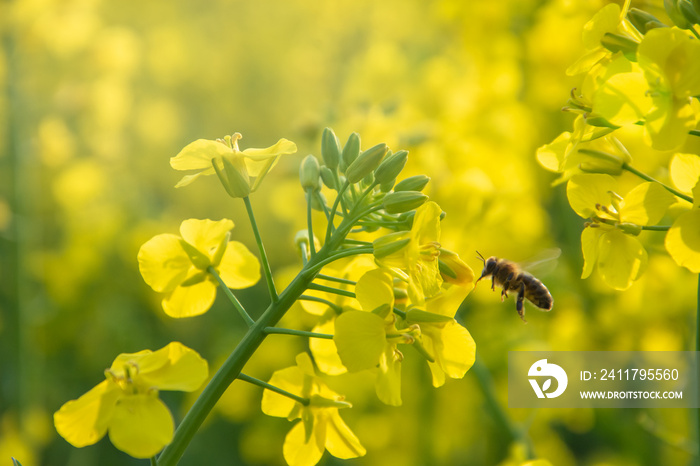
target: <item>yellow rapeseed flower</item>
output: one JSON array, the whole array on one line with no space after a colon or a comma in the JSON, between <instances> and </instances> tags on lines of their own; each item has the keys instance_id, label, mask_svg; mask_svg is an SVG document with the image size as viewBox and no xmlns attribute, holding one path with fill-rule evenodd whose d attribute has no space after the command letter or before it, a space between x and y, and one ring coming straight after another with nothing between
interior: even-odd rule
<instances>
[{"instance_id":1,"label":"yellow rapeseed flower","mask_svg":"<svg viewBox=\"0 0 700 466\"><path fill-rule=\"evenodd\" d=\"M265 414L277 417L284 417L290 420L301 419L286 436L283 448L284 458L290 466L313 466L321 460L324 450L328 450L331 455L343 459L359 457L365 455L366 451L354 434L340 417L339 409L351 407L350 403L345 402L343 397L334 392L315 374L311 360L307 353L300 353L296 358L297 365L273 372L269 383L288 392L309 400L309 404L305 405L292 399L268 390L263 391L262 409Z\"/></svg>"},{"instance_id":2,"label":"yellow rapeseed flower","mask_svg":"<svg viewBox=\"0 0 700 466\"><path fill-rule=\"evenodd\" d=\"M188 145L174 157L170 159L170 166L177 170L197 170L195 174L184 176L175 187L180 187L188 185L199 177L217 173L227 192L233 197L245 197L256 190L264 177L274 166L281 155L296 153L297 147L294 143L286 139L281 139L274 145L263 149L249 148L241 151L238 146L238 140L242 138L239 132L216 141L202 139L196 140Z\"/></svg>"},{"instance_id":3,"label":"yellow rapeseed flower","mask_svg":"<svg viewBox=\"0 0 700 466\"><path fill-rule=\"evenodd\" d=\"M260 278L260 265L258 260L241 242L229 241L229 231L235 226L231 220L225 219L218 221L189 219L182 222L180 229L181 236L166 234L157 235L145 243L138 253L139 269L146 283L158 292L167 294L162 301L163 310L172 317L178 318L199 315L207 311L213 303L216 295L217 281L207 269L212 267L228 287L238 289L253 286Z\"/></svg>"},{"instance_id":4,"label":"yellow rapeseed flower","mask_svg":"<svg viewBox=\"0 0 700 466\"><path fill-rule=\"evenodd\" d=\"M583 230L581 238L584 261L582 278L587 278L592 272L597 263L598 271L605 282L613 288L622 290L627 288L643 274L647 263L647 252L636 237L641 232L642 226L655 224L662 218L669 206L675 202L675 198L658 183L643 183L635 187L623 198L614 193L616 182L613 177L603 174L585 174L572 177L567 184L567 195L571 206L582 218L589 218L593 221Z\"/></svg>"},{"instance_id":5,"label":"yellow rapeseed flower","mask_svg":"<svg viewBox=\"0 0 700 466\"><path fill-rule=\"evenodd\" d=\"M158 397L159 390L195 391L208 378L208 364L196 352L175 341L161 349L154 352L147 350L130 354L120 354L105 372L106 379L78 399L67 402L54 415L54 424L59 434L75 447L82 447L96 443L108 432L111 442L119 449L136 458L149 458L156 454L171 441L174 430L174 421L168 408Z\"/></svg>"}]
</instances>

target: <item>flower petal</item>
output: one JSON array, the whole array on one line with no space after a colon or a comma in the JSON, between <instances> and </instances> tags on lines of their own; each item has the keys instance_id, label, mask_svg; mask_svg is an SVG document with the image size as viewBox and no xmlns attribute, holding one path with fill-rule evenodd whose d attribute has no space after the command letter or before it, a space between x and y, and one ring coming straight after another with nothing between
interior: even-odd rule
<instances>
[{"instance_id":1,"label":"flower petal","mask_svg":"<svg viewBox=\"0 0 700 466\"><path fill-rule=\"evenodd\" d=\"M601 228L596 228L586 227L582 232L581 238L582 250L584 261L584 265L581 277L583 279L588 278L594 270L599 254L599 244L601 236L608 230Z\"/></svg>"},{"instance_id":2,"label":"flower petal","mask_svg":"<svg viewBox=\"0 0 700 466\"><path fill-rule=\"evenodd\" d=\"M675 186L680 190L686 193L690 193L700 180L700 155L689 153L675 153L670 164L670 176Z\"/></svg>"},{"instance_id":3,"label":"flower petal","mask_svg":"<svg viewBox=\"0 0 700 466\"><path fill-rule=\"evenodd\" d=\"M224 282L229 288L238 289L246 288L252 286L258 282L261 276L260 267L260 263L257 257L251 253L245 245L239 242L231 241L227 245L221 262L217 269L220 276Z\"/></svg>"},{"instance_id":4,"label":"flower petal","mask_svg":"<svg viewBox=\"0 0 700 466\"><path fill-rule=\"evenodd\" d=\"M346 424L340 416L337 409L331 412L329 416L329 421L327 426L325 446L329 453L337 458L346 459L363 456L366 454L366 450L361 444L359 440Z\"/></svg>"},{"instance_id":5,"label":"flower petal","mask_svg":"<svg viewBox=\"0 0 700 466\"><path fill-rule=\"evenodd\" d=\"M620 218L621 222L627 222L634 223L638 225L653 225L659 222L666 212L669 207L676 202L675 197L658 183L645 182L639 185L634 188L626 195L621 203Z\"/></svg>"},{"instance_id":6,"label":"flower petal","mask_svg":"<svg viewBox=\"0 0 700 466\"><path fill-rule=\"evenodd\" d=\"M294 394L301 396L302 388L304 381L304 375L298 366L293 366L275 371L269 381L270 384ZM263 393L261 407L263 412L269 416L282 417L288 417L297 404L297 402L289 398L266 389Z\"/></svg>"},{"instance_id":7,"label":"flower petal","mask_svg":"<svg viewBox=\"0 0 700 466\"><path fill-rule=\"evenodd\" d=\"M665 239L665 245L668 252L678 265L685 267L694 273L700 273L700 209L696 208L682 214L677 218L672 227L668 232Z\"/></svg>"},{"instance_id":8,"label":"flower petal","mask_svg":"<svg viewBox=\"0 0 700 466\"><path fill-rule=\"evenodd\" d=\"M117 400L123 395L121 390L115 383L105 380L96 386L76 400L72 400L64 404L54 415L54 424L58 433L72 445L79 448L96 443L104 436L112 419Z\"/></svg>"},{"instance_id":9,"label":"flower petal","mask_svg":"<svg viewBox=\"0 0 700 466\"><path fill-rule=\"evenodd\" d=\"M198 389L208 377L208 363L197 352L178 342L172 342L163 348L139 358L138 365L139 370L138 377L149 386L164 390L193 391Z\"/></svg>"},{"instance_id":10,"label":"flower petal","mask_svg":"<svg viewBox=\"0 0 700 466\"><path fill-rule=\"evenodd\" d=\"M567 185L567 197L572 208L580 217L587 218L597 215L595 208L596 204L600 204L606 206L610 205L611 197L608 191L614 191L616 184L615 180L612 176L605 174L581 174L572 176Z\"/></svg>"},{"instance_id":11,"label":"flower petal","mask_svg":"<svg viewBox=\"0 0 700 466\"><path fill-rule=\"evenodd\" d=\"M216 141L199 139L185 146L175 157L170 158L170 164L173 169L178 170L203 170L212 168L212 164L211 160L216 157L223 157L224 155L231 154L232 150L222 143Z\"/></svg>"},{"instance_id":12,"label":"flower petal","mask_svg":"<svg viewBox=\"0 0 700 466\"><path fill-rule=\"evenodd\" d=\"M598 270L601 276L606 283L615 289L622 290L629 288L642 274L646 268L648 256L646 251L636 238L625 234L619 230L611 230L604 233L601 237L599 245Z\"/></svg>"},{"instance_id":13,"label":"flower petal","mask_svg":"<svg viewBox=\"0 0 700 466\"><path fill-rule=\"evenodd\" d=\"M346 368L352 372L376 367L383 352L386 344L386 336L384 319L373 313L358 311L346 311L336 319L334 341L337 347L340 358Z\"/></svg>"},{"instance_id":14,"label":"flower petal","mask_svg":"<svg viewBox=\"0 0 700 466\"><path fill-rule=\"evenodd\" d=\"M380 359L380 369L375 384L375 389L378 397L383 403L393 406L399 406L402 404L401 393L401 356L393 345L387 343Z\"/></svg>"},{"instance_id":15,"label":"flower petal","mask_svg":"<svg viewBox=\"0 0 700 466\"><path fill-rule=\"evenodd\" d=\"M171 413L162 401L155 394L138 394L122 398L114 411L114 415L109 428L109 437L115 447L136 458L149 458L154 456L166 446L172 440L174 429L174 423Z\"/></svg>"},{"instance_id":16,"label":"flower petal","mask_svg":"<svg viewBox=\"0 0 700 466\"><path fill-rule=\"evenodd\" d=\"M295 143L286 139L282 138L279 141L273 145L266 148L249 148L240 152L247 159L255 161L263 161L283 155L296 153L297 147ZM260 174L252 171L250 176L257 176Z\"/></svg>"},{"instance_id":17,"label":"flower petal","mask_svg":"<svg viewBox=\"0 0 700 466\"><path fill-rule=\"evenodd\" d=\"M394 298L393 283L391 278L383 269L375 269L367 272L358 280L355 290L356 296L363 310L367 312L371 312L383 305L388 305L389 312L394 306Z\"/></svg>"},{"instance_id":18,"label":"flower petal","mask_svg":"<svg viewBox=\"0 0 700 466\"><path fill-rule=\"evenodd\" d=\"M283 449L283 454L286 461L289 466L312 466L318 463L323 455L325 442L318 434L315 428L312 432L309 442L306 442L306 435L303 422L298 422L290 431L285 438Z\"/></svg>"},{"instance_id":19,"label":"flower petal","mask_svg":"<svg viewBox=\"0 0 700 466\"><path fill-rule=\"evenodd\" d=\"M172 317L177 318L190 317L200 315L209 310L214 302L216 295L216 284L206 280L193 285L184 287L180 286L176 288L173 292L162 300L162 306L166 314Z\"/></svg>"},{"instance_id":20,"label":"flower petal","mask_svg":"<svg viewBox=\"0 0 700 466\"><path fill-rule=\"evenodd\" d=\"M209 219L187 219L182 222L180 228L180 232L183 239L202 253L208 255L211 250L219 246L226 236L229 231L234 228L234 222L228 219L223 219L219 221L213 221Z\"/></svg>"},{"instance_id":21,"label":"flower petal","mask_svg":"<svg viewBox=\"0 0 700 466\"><path fill-rule=\"evenodd\" d=\"M318 338L311 338L309 341L309 346L317 366L320 371L329 375L339 375L347 372L347 368L342 363L337 351L336 345L333 340ZM315 333L335 334L335 319L332 319L317 325L311 331Z\"/></svg>"},{"instance_id":22,"label":"flower petal","mask_svg":"<svg viewBox=\"0 0 700 466\"><path fill-rule=\"evenodd\" d=\"M161 234L152 238L141 246L138 254L139 270L145 282L157 292L169 292L175 289L186 277L189 269L193 264L180 244L180 238L171 234Z\"/></svg>"},{"instance_id":23,"label":"flower petal","mask_svg":"<svg viewBox=\"0 0 700 466\"><path fill-rule=\"evenodd\" d=\"M435 334L432 338L436 361L444 371L451 378L462 378L474 363L476 347L475 342L466 328L462 326L454 320L436 330ZM433 327L430 324L423 327Z\"/></svg>"}]
</instances>

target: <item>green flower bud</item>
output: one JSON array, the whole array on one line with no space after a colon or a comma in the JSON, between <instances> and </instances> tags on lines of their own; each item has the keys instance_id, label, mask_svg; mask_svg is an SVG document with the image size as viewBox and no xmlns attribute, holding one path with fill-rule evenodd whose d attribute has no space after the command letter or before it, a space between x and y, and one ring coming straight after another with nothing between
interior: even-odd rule
<instances>
[{"instance_id":1,"label":"green flower bud","mask_svg":"<svg viewBox=\"0 0 700 466\"><path fill-rule=\"evenodd\" d=\"M326 166L332 170L337 169L340 160L341 152L339 140L331 128L324 128L322 135L322 142L321 146L323 159Z\"/></svg>"},{"instance_id":2,"label":"green flower bud","mask_svg":"<svg viewBox=\"0 0 700 466\"><path fill-rule=\"evenodd\" d=\"M309 189L316 190L320 189L320 167L316 158L312 155L307 155L302 161L300 165L300 170L299 172L301 185L305 190Z\"/></svg>"},{"instance_id":3,"label":"green flower bud","mask_svg":"<svg viewBox=\"0 0 700 466\"><path fill-rule=\"evenodd\" d=\"M349 183L353 184L358 182L367 175L375 170L382 160L388 149L385 143L381 143L374 146L361 153L348 167L346 171L346 176Z\"/></svg>"},{"instance_id":4,"label":"green flower bud","mask_svg":"<svg viewBox=\"0 0 700 466\"><path fill-rule=\"evenodd\" d=\"M636 55L638 43L631 39L622 35L611 33L606 33L601 40L601 45L613 53L620 51L624 54L627 59L632 61L636 61Z\"/></svg>"},{"instance_id":5,"label":"green flower bud","mask_svg":"<svg viewBox=\"0 0 700 466\"><path fill-rule=\"evenodd\" d=\"M657 18L648 12L635 8L630 8L628 12L627 17L636 29L643 34L646 34L649 30L660 27L668 27Z\"/></svg>"},{"instance_id":6,"label":"green flower bud","mask_svg":"<svg viewBox=\"0 0 700 466\"><path fill-rule=\"evenodd\" d=\"M410 238L406 238L406 232L397 232L388 234L376 239L373 243L373 253L376 258L382 258L390 255L404 248L410 242Z\"/></svg>"},{"instance_id":7,"label":"green flower bud","mask_svg":"<svg viewBox=\"0 0 700 466\"><path fill-rule=\"evenodd\" d=\"M327 201L325 196L320 190L314 192L311 201L311 205L312 209L323 212L324 210L324 205L327 205Z\"/></svg>"},{"instance_id":8,"label":"green flower bud","mask_svg":"<svg viewBox=\"0 0 700 466\"><path fill-rule=\"evenodd\" d=\"M427 184L430 180L429 176L423 175L417 175L405 179L401 181L394 187L394 191L398 192L401 191L422 191Z\"/></svg>"},{"instance_id":9,"label":"green flower bud","mask_svg":"<svg viewBox=\"0 0 700 466\"><path fill-rule=\"evenodd\" d=\"M384 193L387 193L392 190L396 182L395 178L387 182L381 183L380 186L380 191Z\"/></svg>"},{"instance_id":10,"label":"green flower bud","mask_svg":"<svg viewBox=\"0 0 700 466\"><path fill-rule=\"evenodd\" d=\"M583 171L589 173L604 173L612 175L620 175L623 170L623 164L628 161L621 156L616 155L601 151L586 149L580 149L579 153L588 156L580 163L579 168Z\"/></svg>"},{"instance_id":11,"label":"green flower bud","mask_svg":"<svg viewBox=\"0 0 700 466\"><path fill-rule=\"evenodd\" d=\"M403 169L407 161L408 151L403 150L386 157L375 171L375 180L379 183L385 183L395 179Z\"/></svg>"},{"instance_id":12,"label":"green flower bud","mask_svg":"<svg viewBox=\"0 0 700 466\"><path fill-rule=\"evenodd\" d=\"M353 133L349 136L348 140L343 148L342 153L341 163L340 165L342 170L345 171L355 159L359 156L360 150L360 137L358 133Z\"/></svg>"},{"instance_id":13,"label":"green flower bud","mask_svg":"<svg viewBox=\"0 0 700 466\"><path fill-rule=\"evenodd\" d=\"M677 26L682 29L689 29L691 25L679 9L678 0L664 0L664 7L667 14L672 21Z\"/></svg>"},{"instance_id":14,"label":"green flower bud","mask_svg":"<svg viewBox=\"0 0 700 466\"><path fill-rule=\"evenodd\" d=\"M679 0L678 7L683 16L692 24L700 24L700 15L695 9L693 5L690 1L686 0Z\"/></svg>"},{"instance_id":15,"label":"green flower bud","mask_svg":"<svg viewBox=\"0 0 700 466\"><path fill-rule=\"evenodd\" d=\"M422 193L415 191L401 191L387 194L383 201L383 206L387 213L401 213L416 209L418 207L427 201L429 197Z\"/></svg>"},{"instance_id":16,"label":"green flower bud","mask_svg":"<svg viewBox=\"0 0 700 466\"><path fill-rule=\"evenodd\" d=\"M320 175L323 182L327 187L333 189L337 190L335 183L335 179L331 170L326 166L322 166L320 169Z\"/></svg>"}]
</instances>

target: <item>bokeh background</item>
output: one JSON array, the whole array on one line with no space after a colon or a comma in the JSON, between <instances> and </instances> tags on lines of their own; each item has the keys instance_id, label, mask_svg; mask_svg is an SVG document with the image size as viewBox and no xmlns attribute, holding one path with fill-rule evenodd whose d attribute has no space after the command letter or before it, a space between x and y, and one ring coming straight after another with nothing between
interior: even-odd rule
<instances>
[{"instance_id":1,"label":"bokeh background","mask_svg":"<svg viewBox=\"0 0 700 466\"><path fill-rule=\"evenodd\" d=\"M584 223L568 206L563 187L550 185L555 177L536 164L535 149L570 127L574 116L560 111L576 81L563 72L582 53L581 27L605 2L588 0L424 1L415 0L259 1L236 0L151 2L91 0L5 0L0 5L0 368L0 465L15 456L25 465L145 464L114 449L107 439L84 449L71 448L53 429L52 413L102 380L104 370L118 353L158 348L179 340L218 366L242 335L242 322L221 297L207 315L178 321L165 317L157 295L141 281L135 257L140 245L156 233L176 232L183 218L234 219L233 237L256 250L242 203L229 199L214 177L180 190L172 188L181 175L169 168L168 160L190 141L242 132L241 147L267 147L283 136L298 143L298 154L281 161L252 199L275 274L281 282L301 266L291 238L305 223L303 193L297 179L298 162L308 153L319 155L321 130L330 125L344 142L352 131L361 133L364 148L382 142L411 152L405 175L424 173L433 178L427 192L448 214L443 223L442 245L458 252L477 272L481 268L474 251L521 261L553 246L563 250L555 273L541 277L555 297L554 310L548 314L531 311L524 326L510 301L502 304L488 286L476 287L457 314L476 340L480 368L435 390L426 365L417 357L405 360L403 378L404 406L392 409L376 401L371 376L329 378L328 383L354 403L343 415L369 452L348 464L408 464L513 465L522 463L528 445L554 465L648 465L689 463L688 413L682 410L508 410L506 392L508 350L689 350L693 336L697 279L665 255L662 235L646 231L641 237L651 254L648 272L626 292L611 291L596 277L581 281L580 233ZM261 390L236 381L193 442L180 464L282 464L282 441L291 424L260 413ZM296 337L272 336L246 367L246 373L266 380L276 370L290 365L307 343ZM263 283L237 294L255 316L267 305ZM179 421L192 397L163 393ZM314 319L295 306L286 323L309 329ZM663 17L661 2L632 4ZM642 159L648 149L631 146ZM324 464L341 463L326 454Z\"/></svg>"}]
</instances>

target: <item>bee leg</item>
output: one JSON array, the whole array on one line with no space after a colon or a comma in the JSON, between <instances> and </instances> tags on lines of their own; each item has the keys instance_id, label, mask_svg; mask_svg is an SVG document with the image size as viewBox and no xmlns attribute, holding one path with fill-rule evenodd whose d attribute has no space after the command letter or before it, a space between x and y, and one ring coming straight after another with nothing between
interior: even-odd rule
<instances>
[{"instance_id":1,"label":"bee leg","mask_svg":"<svg viewBox=\"0 0 700 466\"><path fill-rule=\"evenodd\" d=\"M521 283L520 289L518 292L517 300L516 305L516 309L522 320L526 323L528 323L527 322L524 317L525 312L524 307L525 288L525 284Z\"/></svg>"},{"instance_id":2,"label":"bee leg","mask_svg":"<svg viewBox=\"0 0 700 466\"><path fill-rule=\"evenodd\" d=\"M508 276L503 284L503 290L502 288L501 299L503 303L504 299L508 297L507 292L510 286L510 283L514 276L514 274L512 273L508 275Z\"/></svg>"},{"instance_id":3,"label":"bee leg","mask_svg":"<svg viewBox=\"0 0 700 466\"><path fill-rule=\"evenodd\" d=\"M496 274L492 275L492 287L491 285L492 291L495 291L495 275Z\"/></svg>"}]
</instances>

